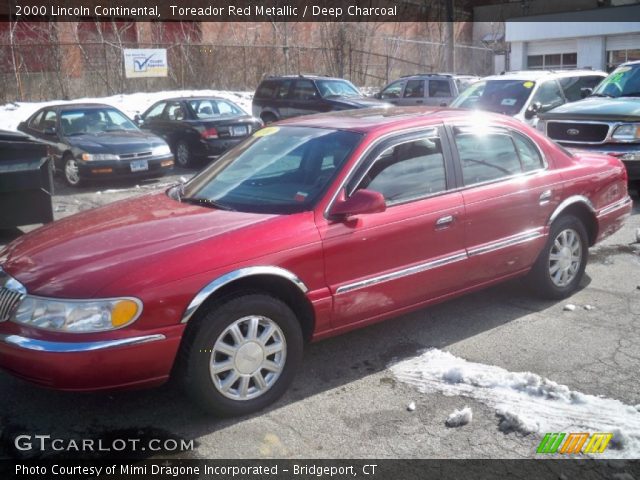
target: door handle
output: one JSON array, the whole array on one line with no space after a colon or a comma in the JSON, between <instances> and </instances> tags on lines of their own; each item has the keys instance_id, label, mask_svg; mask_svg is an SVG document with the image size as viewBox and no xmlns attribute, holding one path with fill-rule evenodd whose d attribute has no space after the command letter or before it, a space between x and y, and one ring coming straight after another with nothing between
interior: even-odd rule
<instances>
[{"instance_id":1,"label":"door handle","mask_svg":"<svg viewBox=\"0 0 640 480\"><path fill-rule=\"evenodd\" d=\"M441 217L437 220L435 224L437 230L438 229L445 228L449 226L453 223L455 219L453 215L447 215L442 217Z\"/></svg>"},{"instance_id":2,"label":"door handle","mask_svg":"<svg viewBox=\"0 0 640 480\"><path fill-rule=\"evenodd\" d=\"M549 202L552 196L552 191L550 190L545 190L545 191L541 193L539 197L539 201L540 205L543 205Z\"/></svg>"}]
</instances>

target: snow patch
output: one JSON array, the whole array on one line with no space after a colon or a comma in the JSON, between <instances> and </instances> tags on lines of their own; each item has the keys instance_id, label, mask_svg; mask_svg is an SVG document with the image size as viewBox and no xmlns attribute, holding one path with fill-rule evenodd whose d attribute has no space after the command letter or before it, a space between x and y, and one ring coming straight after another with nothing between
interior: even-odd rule
<instances>
[{"instance_id":1,"label":"snow patch","mask_svg":"<svg viewBox=\"0 0 640 480\"><path fill-rule=\"evenodd\" d=\"M505 432L517 432L521 434L556 432L614 432L610 448L597 457L618 458L640 458L640 412L634 407L613 399L581 393L531 372L511 372L499 367L470 362L438 349L432 349L419 356L391 365L390 369L399 380L414 386L422 393L441 393L447 396L461 396L474 399L494 408L499 419L499 428Z\"/></svg>"},{"instance_id":2,"label":"snow patch","mask_svg":"<svg viewBox=\"0 0 640 480\"><path fill-rule=\"evenodd\" d=\"M42 107L55 104L92 103L102 103L116 107L132 119L138 114L142 113L154 103L164 99L186 96L214 96L231 100L248 113L251 113L251 103L254 92L210 90L174 90L175 91L147 92L141 92L130 94L122 94L106 97L96 97L75 99L70 101L60 100L54 100L43 102L14 102L0 106L0 130L16 130L19 123L25 120Z\"/></svg>"},{"instance_id":3,"label":"snow patch","mask_svg":"<svg viewBox=\"0 0 640 480\"><path fill-rule=\"evenodd\" d=\"M468 407L464 407L463 409L459 410L456 409L453 413L450 414L445 422L446 426L453 428L465 425L471 422L473 417L472 410Z\"/></svg>"}]
</instances>

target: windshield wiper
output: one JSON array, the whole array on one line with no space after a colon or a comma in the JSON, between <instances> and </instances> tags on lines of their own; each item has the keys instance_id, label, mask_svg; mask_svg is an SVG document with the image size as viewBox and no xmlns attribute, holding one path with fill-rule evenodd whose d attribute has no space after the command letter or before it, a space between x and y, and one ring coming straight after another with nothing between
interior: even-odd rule
<instances>
[{"instance_id":1,"label":"windshield wiper","mask_svg":"<svg viewBox=\"0 0 640 480\"><path fill-rule=\"evenodd\" d=\"M236 210L226 205L222 204L210 199L205 198L189 197L182 197L181 202L193 204L223 210L230 211L234 211Z\"/></svg>"},{"instance_id":2,"label":"windshield wiper","mask_svg":"<svg viewBox=\"0 0 640 480\"><path fill-rule=\"evenodd\" d=\"M592 93L592 94L588 96L597 97L602 97L615 98L614 95L613 95L606 93Z\"/></svg>"}]
</instances>

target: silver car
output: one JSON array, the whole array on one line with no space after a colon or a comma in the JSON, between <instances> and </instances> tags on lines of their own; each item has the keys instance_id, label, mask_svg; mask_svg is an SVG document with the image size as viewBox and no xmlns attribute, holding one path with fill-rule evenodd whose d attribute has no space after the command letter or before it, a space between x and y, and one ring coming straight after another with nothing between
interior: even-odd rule
<instances>
[{"instance_id":1,"label":"silver car","mask_svg":"<svg viewBox=\"0 0 640 480\"><path fill-rule=\"evenodd\" d=\"M475 76L434 73L435 74L420 74L402 77L383 88L375 97L400 106L424 105L433 106L447 106L460 93L480 78Z\"/></svg>"}]
</instances>

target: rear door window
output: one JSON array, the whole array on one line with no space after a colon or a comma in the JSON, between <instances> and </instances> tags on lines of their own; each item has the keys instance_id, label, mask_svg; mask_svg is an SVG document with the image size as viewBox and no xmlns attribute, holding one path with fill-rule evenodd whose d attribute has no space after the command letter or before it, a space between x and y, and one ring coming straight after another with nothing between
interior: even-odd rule
<instances>
[{"instance_id":1,"label":"rear door window","mask_svg":"<svg viewBox=\"0 0 640 480\"><path fill-rule=\"evenodd\" d=\"M473 129L455 128L454 133L455 142L458 152L462 171L463 181L465 186L497 180L515 175L522 172L522 168L519 156L512 138L506 130L498 129L492 129L488 132L478 132Z\"/></svg>"},{"instance_id":2,"label":"rear door window","mask_svg":"<svg viewBox=\"0 0 640 480\"><path fill-rule=\"evenodd\" d=\"M292 82L291 80L285 80L278 82L277 88L275 92L275 98L278 99L283 99L287 97L289 93L289 92Z\"/></svg>"},{"instance_id":3,"label":"rear door window","mask_svg":"<svg viewBox=\"0 0 640 480\"><path fill-rule=\"evenodd\" d=\"M514 133L512 136L522 165L522 171L527 172L537 170L544 167L543 159L539 151L530 139L527 138L522 135Z\"/></svg>"},{"instance_id":4,"label":"rear door window","mask_svg":"<svg viewBox=\"0 0 640 480\"><path fill-rule=\"evenodd\" d=\"M254 97L259 98L272 98L278 88L278 83L274 81L263 81L259 86Z\"/></svg>"},{"instance_id":5,"label":"rear door window","mask_svg":"<svg viewBox=\"0 0 640 480\"><path fill-rule=\"evenodd\" d=\"M433 79L429 81L429 97L442 98L447 97L451 97L452 95L450 84L449 80L437 80Z\"/></svg>"}]
</instances>

